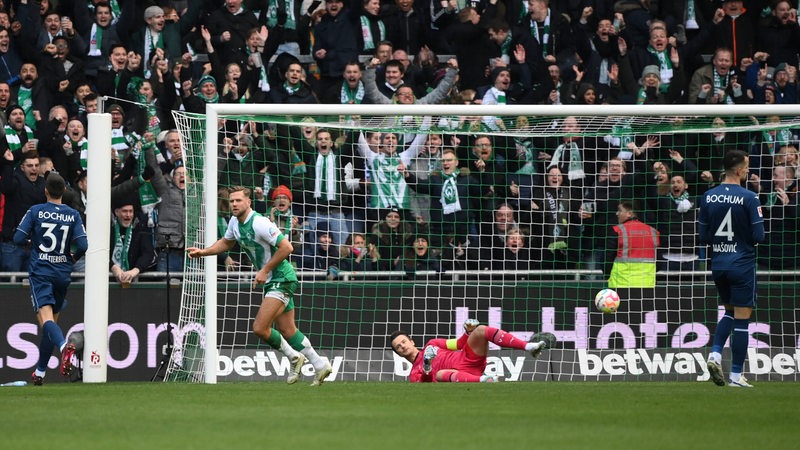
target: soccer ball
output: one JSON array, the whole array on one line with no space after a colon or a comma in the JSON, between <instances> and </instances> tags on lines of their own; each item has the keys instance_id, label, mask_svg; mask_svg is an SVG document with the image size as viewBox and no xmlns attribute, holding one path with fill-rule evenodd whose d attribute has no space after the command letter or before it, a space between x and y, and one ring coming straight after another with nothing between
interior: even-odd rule
<instances>
[{"instance_id":1,"label":"soccer ball","mask_svg":"<svg viewBox=\"0 0 800 450\"><path fill-rule=\"evenodd\" d=\"M78 331L70 334L67 340L71 343L75 345L77 351L82 351L84 346L84 331Z\"/></svg>"},{"instance_id":2,"label":"soccer ball","mask_svg":"<svg viewBox=\"0 0 800 450\"><path fill-rule=\"evenodd\" d=\"M620 304L620 299L618 294L614 290L610 289L603 289L596 294L595 299L595 304L598 310L602 311L604 313L612 313L616 312Z\"/></svg>"}]
</instances>

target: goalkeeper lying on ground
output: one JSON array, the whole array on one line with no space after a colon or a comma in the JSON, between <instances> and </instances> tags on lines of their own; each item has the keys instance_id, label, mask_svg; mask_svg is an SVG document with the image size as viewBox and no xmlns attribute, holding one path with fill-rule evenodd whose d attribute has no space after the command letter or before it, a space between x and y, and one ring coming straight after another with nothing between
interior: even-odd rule
<instances>
[{"instance_id":1,"label":"goalkeeper lying on ground","mask_svg":"<svg viewBox=\"0 0 800 450\"><path fill-rule=\"evenodd\" d=\"M412 363L409 382L495 382L495 378L483 374L487 364L487 355L489 341L503 348L514 348L530 352L535 359L544 350L550 348L557 342L554 334L545 332L534 334L527 343L515 337L510 333L500 329L479 324L477 320L469 319L464 324L465 333L459 339L448 339L438 338L430 340L425 347L424 352L419 350L406 332L399 330L392 333L390 337L390 345L394 352Z\"/></svg>"}]
</instances>

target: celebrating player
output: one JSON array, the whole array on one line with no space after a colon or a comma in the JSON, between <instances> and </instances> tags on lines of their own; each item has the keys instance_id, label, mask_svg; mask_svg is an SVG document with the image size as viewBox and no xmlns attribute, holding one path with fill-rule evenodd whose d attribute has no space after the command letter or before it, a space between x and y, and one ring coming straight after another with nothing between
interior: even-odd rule
<instances>
[{"instance_id":1,"label":"celebrating player","mask_svg":"<svg viewBox=\"0 0 800 450\"><path fill-rule=\"evenodd\" d=\"M759 201L757 195L741 186L748 176L749 158L744 151L732 150L725 155L723 163L725 172L723 183L705 193L700 199L699 236L702 243L711 246L712 276L718 291L719 301L725 307L725 313L717 324L712 349L709 355L707 365L712 381L719 386L726 385L721 365L722 350L726 340L731 336L732 363L728 386L737 387L752 387L742 374L749 338L748 325L756 299L756 256L755 245L765 240L765 230Z\"/></svg>"},{"instance_id":2,"label":"celebrating player","mask_svg":"<svg viewBox=\"0 0 800 450\"><path fill-rule=\"evenodd\" d=\"M36 368L32 375L33 385L41 386L54 345L61 350L60 373L67 378L74 368L71 359L75 351L74 344L66 342L63 332L57 324L59 314L67 304L65 298L74 262L80 259L88 248L87 238L80 215L75 209L62 204L61 199L66 189L65 180L56 173L49 173L45 186L46 203L35 205L26 212L14 235L14 244L25 245L30 239L32 252L29 265L29 274L32 303L42 332L39 348L39 357ZM77 247L71 253L70 248L73 243Z\"/></svg>"},{"instance_id":3,"label":"celebrating player","mask_svg":"<svg viewBox=\"0 0 800 450\"><path fill-rule=\"evenodd\" d=\"M318 355L311 345L307 337L296 328L293 297L298 285L297 277L294 269L287 259L294 249L289 240L274 223L251 209L251 192L249 188L237 186L230 189L229 201L232 215L238 220L230 220L224 236L209 247L202 249L193 246L186 249L190 258L215 255L231 250L237 241L255 267L259 268L252 287L263 285L264 297L253 324L253 332L275 349L280 351L290 358L292 368L287 379L288 385L299 381L301 369L307 358L317 371L312 385L320 385L332 370L330 364ZM271 328L274 321L277 330Z\"/></svg>"},{"instance_id":4,"label":"celebrating player","mask_svg":"<svg viewBox=\"0 0 800 450\"><path fill-rule=\"evenodd\" d=\"M531 352L534 358L538 357L544 349L551 348L556 342L555 335L546 332L534 334L528 343L518 339L510 333L500 329L479 324L476 319L468 319L464 324L465 333L459 339L449 339L437 338L429 341L423 352L418 349L408 334L401 330L393 332L390 337L390 345L394 352L412 363L409 382L495 382L495 378L483 374L487 364L487 355L489 341L503 348L514 348Z\"/></svg>"}]
</instances>

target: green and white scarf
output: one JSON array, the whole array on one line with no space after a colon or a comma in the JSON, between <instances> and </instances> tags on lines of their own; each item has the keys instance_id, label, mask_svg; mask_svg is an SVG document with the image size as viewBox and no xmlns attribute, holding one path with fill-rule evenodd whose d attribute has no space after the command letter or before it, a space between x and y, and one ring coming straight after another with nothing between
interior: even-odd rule
<instances>
[{"instance_id":1,"label":"green and white scarf","mask_svg":"<svg viewBox=\"0 0 800 450\"><path fill-rule=\"evenodd\" d=\"M669 196L676 205L685 200L689 200L689 193L686 191L680 195L676 197L672 194L672 192L669 193Z\"/></svg>"},{"instance_id":2,"label":"green and white scarf","mask_svg":"<svg viewBox=\"0 0 800 450\"><path fill-rule=\"evenodd\" d=\"M305 162L302 160L294 149L290 149L290 157L292 165L292 175L301 175L307 173L307 168Z\"/></svg>"},{"instance_id":3,"label":"green and white scarf","mask_svg":"<svg viewBox=\"0 0 800 450\"><path fill-rule=\"evenodd\" d=\"M763 143L767 145L768 152L771 156L775 155L776 151L783 147L788 145L791 138L791 132L785 129L777 130L775 137L767 131L762 132Z\"/></svg>"},{"instance_id":4,"label":"green and white scarf","mask_svg":"<svg viewBox=\"0 0 800 450\"><path fill-rule=\"evenodd\" d=\"M33 130L36 130L36 120L33 113L33 107L32 92L31 88L28 88L21 86L18 92L18 102L19 106L23 109L25 116L25 124Z\"/></svg>"},{"instance_id":5,"label":"green and white scarf","mask_svg":"<svg viewBox=\"0 0 800 450\"><path fill-rule=\"evenodd\" d=\"M522 175L530 175L536 173L535 160L536 153L531 140L527 139L523 140L519 138L515 138L515 145L518 151L524 151L524 163L516 173Z\"/></svg>"},{"instance_id":6,"label":"green and white scarf","mask_svg":"<svg viewBox=\"0 0 800 450\"><path fill-rule=\"evenodd\" d=\"M87 169L88 153L88 141L85 137L76 142L71 140L69 137L65 136L65 139L69 142L73 149L77 149L79 153L80 157L80 165L83 170Z\"/></svg>"},{"instance_id":7,"label":"green and white scarf","mask_svg":"<svg viewBox=\"0 0 800 450\"><path fill-rule=\"evenodd\" d=\"M271 207L267 212L267 217L274 218L273 223L278 226L286 237L292 237L292 223L293 213L290 207L285 213L280 211L277 207Z\"/></svg>"},{"instance_id":8,"label":"green and white scarf","mask_svg":"<svg viewBox=\"0 0 800 450\"><path fill-rule=\"evenodd\" d=\"M550 38L550 34L551 12L548 7L548 12L543 25L541 33L539 29L538 24L535 20L531 19L531 23L530 26L531 30L531 34L537 41L540 45L542 49L542 57L546 57L548 53L547 52L547 48Z\"/></svg>"},{"instance_id":9,"label":"green and white scarf","mask_svg":"<svg viewBox=\"0 0 800 450\"><path fill-rule=\"evenodd\" d=\"M258 86L262 92L270 92L270 87L268 79L266 65L262 62L261 67L257 68L259 72L259 79ZM250 47L245 47L248 56L253 53L249 48ZM245 96L243 94L242 98Z\"/></svg>"},{"instance_id":10,"label":"green and white scarf","mask_svg":"<svg viewBox=\"0 0 800 450\"><path fill-rule=\"evenodd\" d=\"M143 180L142 174L147 164L144 152L155 146L154 142L150 142L134 146L132 152L137 161L137 174L141 183L138 189L141 209L148 218L147 226L153 228L156 224L156 218L155 207L159 204L161 200L152 184L150 180Z\"/></svg>"},{"instance_id":11,"label":"green and white scarf","mask_svg":"<svg viewBox=\"0 0 800 450\"><path fill-rule=\"evenodd\" d=\"M652 46L648 45L647 50L650 53L655 55L659 61L660 76L661 82L659 88L660 92L664 93L668 92L669 84L673 76L673 69L671 59L669 58L666 50L660 51L655 50Z\"/></svg>"},{"instance_id":12,"label":"green and white scarf","mask_svg":"<svg viewBox=\"0 0 800 450\"><path fill-rule=\"evenodd\" d=\"M117 128L112 128L111 137L112 148L114 149L119 159L123 160L125 156L125 152L130 148L122 127Z\"/></svg>"},{"instance_id":13,"label":"green and white scarf","mask_svg":"<svg viewBox=\"0 0 800 450\"><path fill-rule=\"evenodd\" d=\"M771 192L767 195L767 199L766 202L764 206L769 207L775 206L778 202L778 194L775 192Z\"/></svg>"},{"instance_id":14,"label":"green and white scarf","mask_svg":"<svg viewBox=\"0 0 800 450\"><path fill-rule=\"evenodd\" d=\"M369 18L361 14L360 19L361 30L364 43L364 50L375 50L375 42ZM386 30L385 25L380 18L377 22L379 31L378 42L386 40Z\"/></svg>"},{"instance_id":15,"label":"green and white scarf","mask_svg":"<svg viewBox=\"0 0 800 450\"><path fill-rule=\"evenodd\" d=\"M23 130L26 135L26 142L29 140L34 139L33 131L26 125L24 125L24 129L19 132L13 128L9 125L4 125L4 132L8 145L9 150L13 153L19 152L22 147L22 144L19 135Z\"/></svg>"},{"instance_id":16,"label":"green and white scarf","mask_svg":"<svg viewBox=\"0 0 800 450\"><path fill-rule=\"evenodd\" d=\"M283 84L284 89L286 90L289 95L293 95L295 93L300 90L301 86L302 86L301 83L297 83L296 85L292 85L287 81L286 80Z\"/></svg>"},{"instance_id":17,"label":"green and white scarf","mask_svg":"<svg viewBox=\"0 0 800 450\"><path fill-rule=\"evenodd\" d=\"M150 62L151 54L154 54L156 49L159 48L164 49L163 32L159 33L155 40L149 26L145 26L144 54L143 63L145 67L145 78L149 79L151 77Z\"/></svg>"},{"instance_id":18,"label":"green and white scarf","mask_svg":"<svg viewBox=\"0 0 800 450\"><path fill-rule=\"evenodd\" d=\"M501 57L506 64L509 64L511 60L511 55L513 51L511 47L512 40L512 36L511 31L509 31L504 41L501 45Z\"/></svg>"},{"instance_id":19,"label":"green and white scarf","mask_svg":"<svg viewBox=\"0 0 800 450\"><path fill-rule=\"evenodd\" d=\"M457 187L457 181L458 173L457 172L450 174L442 174L443 182L440 201L444 215L450 215L462 210Z\"/></svg>"},{"instance_id":20,"label":"green and white scarf","mask_svg":"<svg viewBox=\"0 0 800 450\"><path fill-rule=\"evenodd\" d=\"M318 154L316 159L315 172L314 199L324 199L328 201L337 201L337 188L338 174L336 156L331 151L326 155Z\"/></svg>"},{"instance_id":21,"label":"green and white scarf","mask_svg":"<svg viewBox=\"0 0 800 450\"><path fill-rule=\"evenodd\" d=\"M640 87L638 91L637 96L637 105L640 105L645 104L646 98L647 100L647 95L646 91L644 87Z\"/></svg>"},{"instance_id":22,"label":"green and white scarf","mask_svg":"<svg viewBox=\"0 0 800 450\"><path fill-rule=\"evenodd\" d=\"M277 25L278 2L284 1L287 15L287 19L284 27L285 29L294 30L297 28L296 22L294 0L269 0L269 4L267 8L267 25L270 30Z\"/></svg>"},{"instance_id":23,"label":"green and white scarf","mask_svg":"<svg viewBox=\"0 0 800 450\"><path fill-rule=\"evenodd\" d=\"M568 223L567 216L561 194L563 191L550 188L545 189L545 196L544 200L547 201L547 212L550 216L550 220L546 222L545 226L549 229L548 235L552 237L552 241L547 246L548 250L553 252L567 248L567 244L564 239L568 237L567 227Z\"/></svg>"},{"instance_id":24,"label":"green and white scarf","mask_svg":"<svg viewBox=\"0 0 800 450\"><path fill-rule=\"evenodd\" d=\"M111 0L108 2L111 8L112 18L112 23L116 23L121 15L121 8L119 4L118 0Z\"/></svg>"},{"instance_id":25,"label":"green and white scarf","mask_svg":"<svg viewBox=\"0 0 800 450\"><path fill-rule=\"evenodd\" d=\"M723 92L722 97L722 102L728 104L732 104L735 102L729 97L725 91L729 84L730 76L730 71L723 77L714 69L712 69L713 75L713 86L714 90L712 93L712 95L719 90Z\"/></svg>"},{"instance_id":26,"label":"green and white scarf","mask_svg":"<svg viewBox=\"0 0 800 450\"><path fill-rule=\"evenodd\" d=\"M365 96L365 91L363 82L359 80L357 89L350 89L346 81L342 83L342 87L340 93L340 104L361 104Z\"/></svg>"},{"instance_id":27,"label":"green and white scarf","mask_svg":"<svg viewBox=\"0 0 800 450\"><path fill-rule=\"evenodd\" d=\"M581 150L575 142L570 142L567 144L562 144L558 146L554 154L550 163L547 167L548 171L552 167L558 167L561 161L564 157L564 152L569 151L568 178L571 181L585 178L581 154Z\"/></svg>"},{"instance_id":28,"label":"green and white scarf","mask_svg":"<svg viewBox=\"0 0 800 450\"><path fill-rule=\"evenodd\" d=\"M103 28L101 27L95 22L92 26L90 34L90 45L89 49L88 56L102 56L102 50Z\"/></svg>"},{"instance_id":29,"label":"green and white scarf","mask_svg":"<svg viewBox=\"0 0 800 450\"><path fill-rule=\"evenodd\" d=\"M633 157L633 153L629 145L634 142L633 131L629 121L625 121L624 123L615 125L612 126L611 140L610 144L617 146L619 149L618 157L623 160L631 160Z\"/></svg>"},{"instance_id":30,"label":"green and white scarf","mask_svg":"<svg viewBox=\"0 0 800 450\"><path fill-rule=\"evenodd\" d=\"M114 230L114 247L112 253L112 262L118 265L124 271L130 270L130 267L128 255L132 238L132 234L136 221L135 219L125 231L123 238L118 220L115 216L113 220Z\"/></svg>"}]
</instances>

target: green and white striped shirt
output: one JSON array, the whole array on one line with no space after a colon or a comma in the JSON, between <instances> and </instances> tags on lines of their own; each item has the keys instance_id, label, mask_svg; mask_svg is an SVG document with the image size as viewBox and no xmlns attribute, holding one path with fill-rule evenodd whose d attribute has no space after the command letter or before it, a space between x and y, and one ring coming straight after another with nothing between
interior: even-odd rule
<instances>
[{"instance_id":1,"label":"green and white striped shirt","mask_svg":"<svg viewBox=\"0 0 800 450\"><path fill-rule=\"evenodd\" d=\"M273 222L255 211L250 211L244 223L240 223L238 219L233 218L229 221L227 230L224 237L227 240L236 240L247 255L256 269L260 270L272 257L279 242L287 238ZM282 282L297 281L296 271L285 258L268 276L266 282Z\"/></svg>"}]
</instances>

